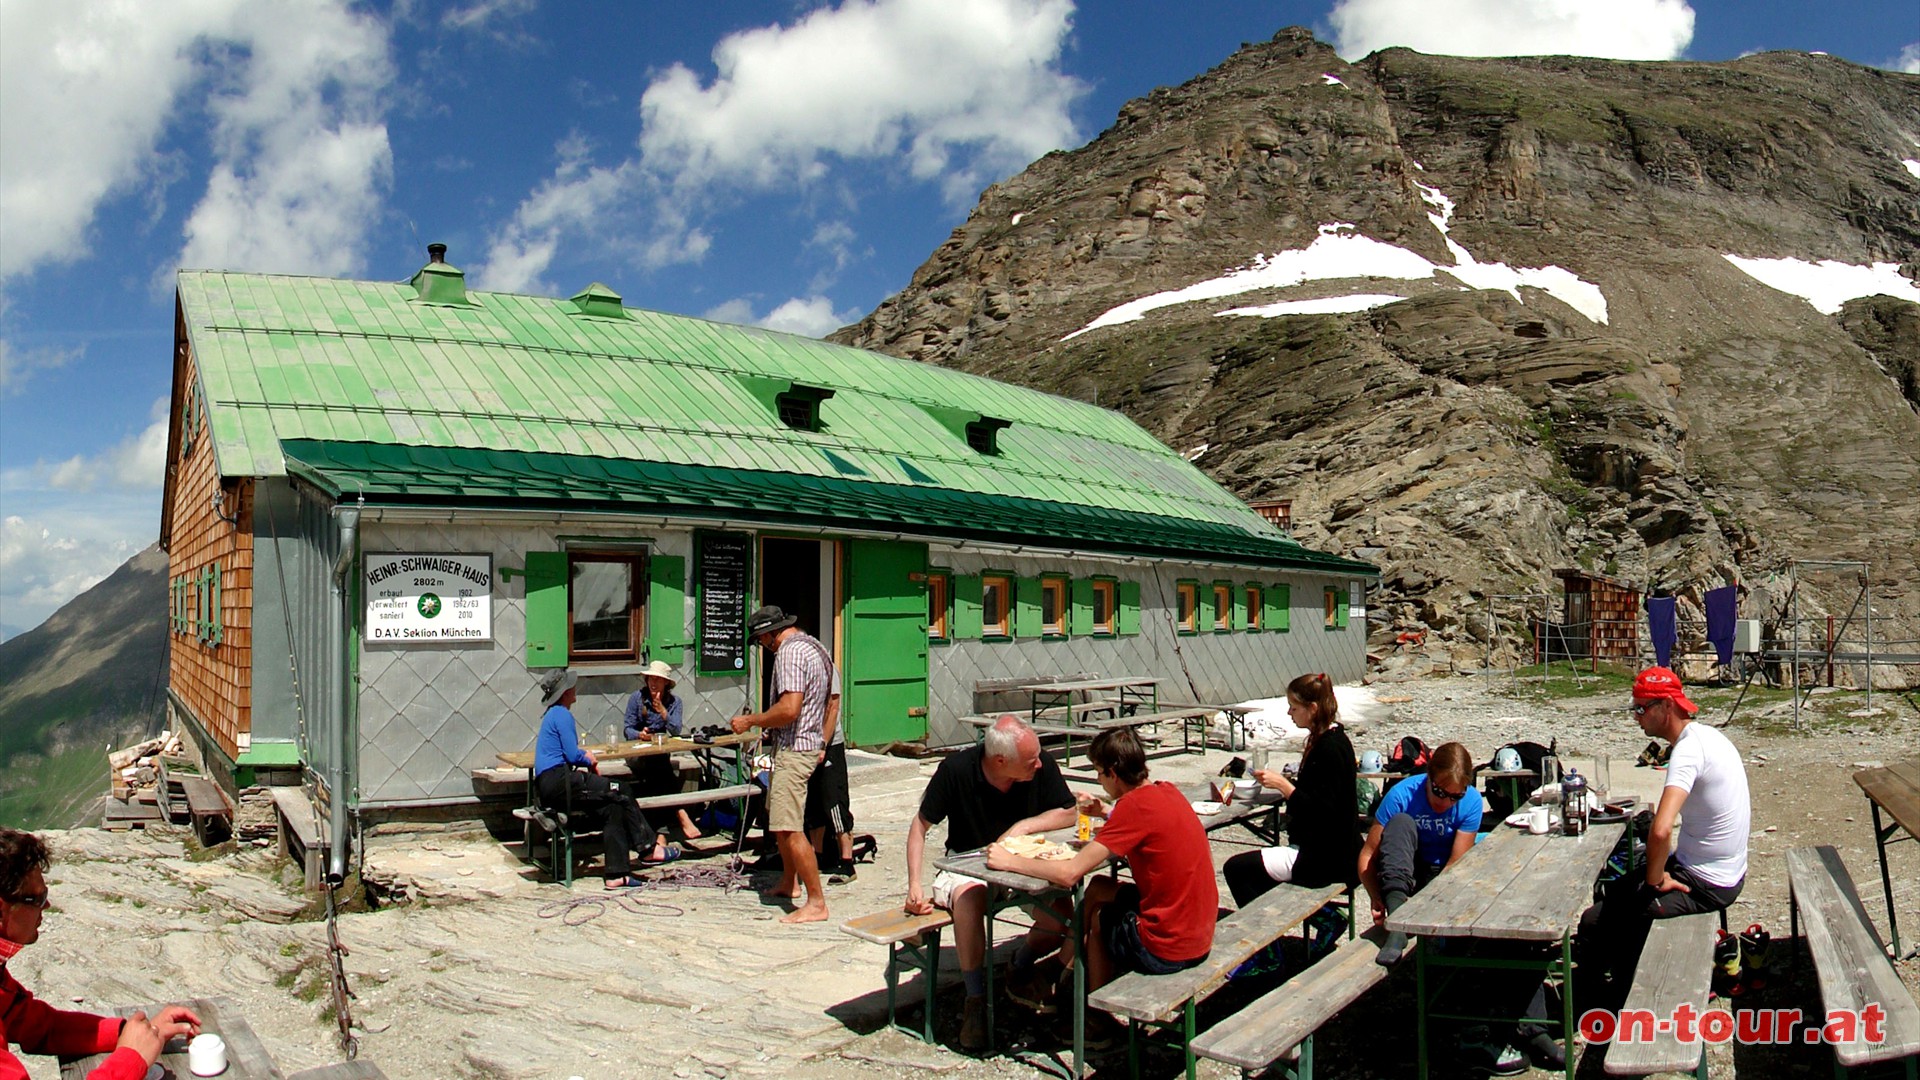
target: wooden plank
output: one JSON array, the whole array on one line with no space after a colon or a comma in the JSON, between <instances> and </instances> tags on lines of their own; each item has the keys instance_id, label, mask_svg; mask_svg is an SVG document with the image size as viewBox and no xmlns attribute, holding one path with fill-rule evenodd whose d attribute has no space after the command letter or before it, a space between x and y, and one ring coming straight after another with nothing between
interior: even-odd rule
<instances>
[{"instance_id":1,"label":"wooden plank","mask_svg":"<svg viewBox=\"0 0 1920 1080\"><path fill-rule=\"evenodd\" d=\"M717 788L688 791L636 798L635 802L641 810L658 809L688 806L752 796L761 792L757 785L744 784Z\"/></svg>"},{"instance_id":2,"label":"wooden plank","mask_svg":"<svg viewBox=\"0 0 1920 1080\"><path fill-rule=\"evenodd\" d=\"M1850 1067L1920 1054L1920 1009L1887 958L1884 947L1861 905L1851 875L1832 846L1790 849L1787 856L1790 889L1798 908L1826 1010L1860 1011L1873 1004L1885 1012L1884 1042L1876 1045L1859 1039L1830 1043L1839 1062Z\"/></svg>"},{"instance_id":3,"label":"wooden plank","mask_svg":"<svg viewBox=\"0 0 1920 1080\"><path fill-rule=\"evenodd\" d=\"M1555 941L1572 928L1592 902L1594 882L1623 833L1624 824L1590 826L1586 834L1576 837L1550 833L1525 867L1508 884L1476 920L1473 936L1486 938Z\"/></svg>"},{"instance_id":4,"label":"wooden plank","mask_svg":"<svg viewBox=\"0 0 1920 1080\"><path fill-rule=\"evenodd\" d=\"M221 1074L222 1080L287 1080L233 1002L227 998L215 997L182 1002L200 1018L203 1032L219 1034L227 1045L228 1069ZM174 1077L191 1077L184 1039L173 1039L159 1061ZM62 1063L60 1074L62 1080L83 1080L107 1058L108 1054L99 1054ZM140 1008L151 1016L163 1005L148 1005ZM114 1015L129 1016L134 1008L115 1009Z\"/></svg>"},{"instance_id":5,"label":"wooden plank","mask_svg":"<svg viewBox=\"0 0 1920 1080\"><path fill-rule=\"evenodd\" d=\"M1471 936L1479 919L1547 842L1548 838L1502 827L1486 840L1477 843L1460 861L1447 868L1386 920L1389 928L1410 934L1446 936Z\"/></svg>"},{"instance_id":6,"label":"wooden plank","mask_svg":"<svg viewBox=\"0 0 1920 1080\"><path fill-rule=\"evenodd\" d=\"M1212 951L1200 965L1167 975L1126 974L1089 995L1088 1004L1124 1018L1162 1022L1179 1010L1184 1001L1204 999L1226 982L1227 973L1304 921L1344 891L1338 886L1309 889L1283 883L1216 923Z\"/></svg>"},{"instance_id":7,"label":"wooden plank","mask_svg":"<svg viewBox=\"0 0 1920 1080\"><path fill-rule=\"evenodd\" d=\"M211 781L201 777L186 777L181 780L190 814L196 817L209 816L231 816L231 811L219 787Z\"/></svg>"},{"instance_id":8,"label":"wooden plank","mask_svg":"<svg viewBox=\"0 0 1920 1080\"><path fill-rule=\"evenodd\" d=\"M324 838L330 824L316 814L312 803L302 788L290 786L275 786L267 789L276 807L280 820L292 830L302 848L311 849L324 846Z\"/></svg>"},{"instance_id":9,"label":"wooden plank","mask_svg":"<svg viewBox=\"0 0 1920 1080\"><path fill-rule=\"evenodd\" d=\"M1870 800L1877 804L1911 835L1920 836L1920 761L1903 763L1890 767L1863 770L1855 773L1853 778Z\"/></svg>"},{"instance_id":10,"label":"wooden plank","mask_svg":"<svg viewBox=\"0 0 1920 1080\"><path fill-rule=\"evenodd\" d=\"M1714 912L1704 912L1653 921L1622 1011L1646 1010L1656 1021L1673 1016L1682 1003L1704 1013L1709 1003L1718 918ZM1656 1026L1651 1039L1616 1040L1607 1047L1604 1065L1607 1075L1636 1076L1659 1072L1691 1072L1699 1063L1705 1044L1697 1039L1683 1044L1675 1031L1660 1032Z\"/></svg>"},{"instance_id":11,"label":"wooden plank","mask_svg":"<svg viewBox=\"0 0 1920 1080\"><path fill-rule=\"evenodd\" d=\"M1390 968L1379 965L1375 959L1387 932L1376 926L1357 938L1343 942L1338 949L1234 1014L1223 1019L1192 1041L1193 1054L1250 1070L1264 1069L1326 1022L1392 973ZM1417 947L1417 939L1410 939L1410 947Z\"/></svg>"},{"instance_id":12,"label":"wooden plank","mask_svg":"<svg viewBox=\"0 0 1920 1080\"><path fill-rule=\"evenodd\" d=\"M926 914L910 914L898 908L872 913L846 921L841 928L847 934L866 941L886 945L915 940L928 931L942 929L952 924L950 912L938 909Z\"/></svg>"},{"instance_id":13,"label":"wooden plank","mask_svg":"<svg viewBox=\"0 0 1920 1080\"><path fill-rule=\"evenodd\" d=\"M387 1080L386 1074L371 1062L363 1060L354 1061L308 1069L292 1075L287 1080Z\"/></svg>"}]
</instances>

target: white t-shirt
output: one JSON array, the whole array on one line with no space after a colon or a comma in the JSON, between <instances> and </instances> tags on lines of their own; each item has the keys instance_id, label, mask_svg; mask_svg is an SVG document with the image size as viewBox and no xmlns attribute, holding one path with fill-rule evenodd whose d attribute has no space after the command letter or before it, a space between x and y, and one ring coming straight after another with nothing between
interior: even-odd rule
<instances>
[{"instance_id":1,"label":"white t-shirt","mask_svg":"<svg viewBox=\"0 0 1920 1080\"><path fill-rule=\"evenodd\" d=\"M1747 871L1747 855L1750 826L1750 802L1747 778L1739 752L1719 729L1694 721L1685 727L1679 740L1673 745L1668 765L1666 787L1689 793L1682 809L1675 854L1679 862L1703 880L1717 886L1732 886L1742 881Z\"/></svg>"}]
</instances>

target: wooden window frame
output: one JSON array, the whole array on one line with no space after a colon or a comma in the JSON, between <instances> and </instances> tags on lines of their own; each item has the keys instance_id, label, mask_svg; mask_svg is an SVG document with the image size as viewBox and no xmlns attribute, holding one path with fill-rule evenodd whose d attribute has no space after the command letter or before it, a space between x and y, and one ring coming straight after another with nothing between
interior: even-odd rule
<instances>
[{"instance_id":1,"label":"wooden window frame","mask_svg":"<svg viewBox=\"0 0 1920 1080\"><path fill-rule=\"evenodd\" d=\"M1017 575L1009 571L986 571L981 574L982 588L982 627L981 636L983 641L1013 641L1013 625L1015 593ZM988 589L997 583L1000 597L999 610L997 614L987 604Z\"/></svg>"},{"instance_id":2,"label":"wooden window frame","mask_svg":"<svg viewBox=\"0 0 1920 1080\"><path fill-rule=\"evenodd\" d=\"M952 576L951 571L944 569L929 569L927 576L927 589L929 601L928 636L930 643L945 644L952 642L953 629L952 616L953 599Z\"/></svg>"},{"instance_id":3,"label":"wooden window frame","mask_svg":"<svg viewBox=\"0 0 1920 1080\"><path fill-rule=\"evenodd\" d=\"M1177 633L1183 635L1195 635L1199 634L1198 621L1198 596L1199 582L1195 579L1181 579L1176 582L1176 603L1175 612ZM1185 614L1180 611L1184 604Z\"/></svg>"},{"instance_id":4,"label":"wooden window frame","mask_svg":"<svg viewBox=\"0 0 1920 1080\"><path fill-rule=\"evenodd\" d=\"M567 550L567 655L569 664L637 664L647 651L646 614L650 590L647 564L649 555L646 550L581 548ZM629 569L628 648L611 650L602 649L586 650L577 649L574 638L576 625L573 591L574 569L578 563L625 564Z\"/></svg>"},{"instance_id":5,"label":"wooden window frame","mask_svg":"<svg viewBox=\"0 0 1920 1080\"><path fill-rule=\"evenodd\" d=\"M1231 633L1233 629L1233 607L1234 589L1232 583L1227 581L1214 581L1212 587L1214 606L1212 632L1219 634Z\"/></svg>"},{"instance_id":6,"label":"wooden window frame","mask_svg":"<svg viewBox=\"0 0 1920 1080\"><path fill-rule=\"evenodd\" d=\"M1342 616L1347 594L1346 587L1338 585L1324 586L1323 594L1324 616L1324 629L1329 632L1337 632L1345 629Z\"/></svg>"},{"instance_id":7,"label":"wooden window frame","mask_svg":"<svg viewBox=\"0 0 1920 1080\"><path fill-rule=\"evenodd\" d=\"M1264 602L1265 598L1263 586L1256 582L1247 582L1244 587L1247 616L1247 633L1260 633L1264 631Z\"/></svg>"},{"instance_id":8,"label":"wooden window frame","mask_svg":"<svg viewBox=\"0 0 1920 1080\"><path fill-rule=\"evenodd\" d=\"M1093 605L1092 632L1090 636L1097 637L1114 637L1118 635L1118 619L1119 596L1118 579L1110 577L1094 577L1092 581ZM1107 599L1108 616L1104 625L1098 616L1100 598L1103 592Z\"/></svg>"},{"instance_id":9,"label":"wooden window frame","mask_svg":"<svg viewBox=\"0 0 1920 1080\"><path fill-rule=\"evenodd\" d=\"M1042 574L1040 578L1041 594L1040 602L1041 612L1041 638L1058 640L1069 637L1071 609L1070 579L1064 575ZM1049 593L1057 596L1054 622L1048 622L1045 615L1045 607Z\"/></svg>"}]
</instances>

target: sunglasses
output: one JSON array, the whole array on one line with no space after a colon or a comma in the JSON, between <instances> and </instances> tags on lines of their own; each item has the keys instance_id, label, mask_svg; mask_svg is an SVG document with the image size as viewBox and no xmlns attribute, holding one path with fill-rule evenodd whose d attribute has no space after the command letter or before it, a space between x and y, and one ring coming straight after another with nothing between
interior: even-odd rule
<instances>
[{"instance_id":1,"label":"sunglasses","mask_svg":"<svg viewBox=\"0 0 1920 1080\"><path fill-rule=\"evenodd\" d=\"M1636 703L1630 707L1630 712L1633 716L1638 717L1642 716L1662 703L1658 701L1644 703Z\"/></svg>"},{"instance_id":2,"label":"sunglasses","mask_svg":"<svg viewBox=\"0 0 1920 1080\"><path fill-rule=\"evenodd\" d=\"M1457 802L1465 798L1466 791L1455 792L1430 784L1429 789L1432 794L1440 799L1451 802Z\"/></svg>"},{"instance_id":3,"label":"sunglasses","mask_svg":"<svg viewBox=\"0 0 1920 1080\"><path fill-rule=\"evenodd\" d=\"M6 897L8 902L26 907L44 910L50 906L50 895L44 892L33 896L12 896Z\"/></svg>"}]
</instances>

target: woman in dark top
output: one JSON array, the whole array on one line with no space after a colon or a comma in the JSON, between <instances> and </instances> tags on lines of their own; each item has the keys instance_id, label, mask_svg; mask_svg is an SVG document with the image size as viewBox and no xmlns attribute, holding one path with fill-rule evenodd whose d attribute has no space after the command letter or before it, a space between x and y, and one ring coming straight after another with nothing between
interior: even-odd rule
<instances>
[{"instance_id":1,"label":"woman in dark top","mask_svg":"<svg viewBox=\"0 0 1920 1080\"><path fill-rule=\"evenodd\" d=\"M1356 822L1356 763L1352 745L1337 719L1338 706L1330 680L1324 673L1298 676L1286 689L1290 717L1309 732L1297 780L1288 779L1278 770L1257 770L1253 775L1264 787L1278 791L1288 802L1289 845L1233 855L1225 864L1222 872L1237 906L1244 906L1282 881L1309 887L1356 883L1361 839Z\"/></svg>"}]
</instances>

